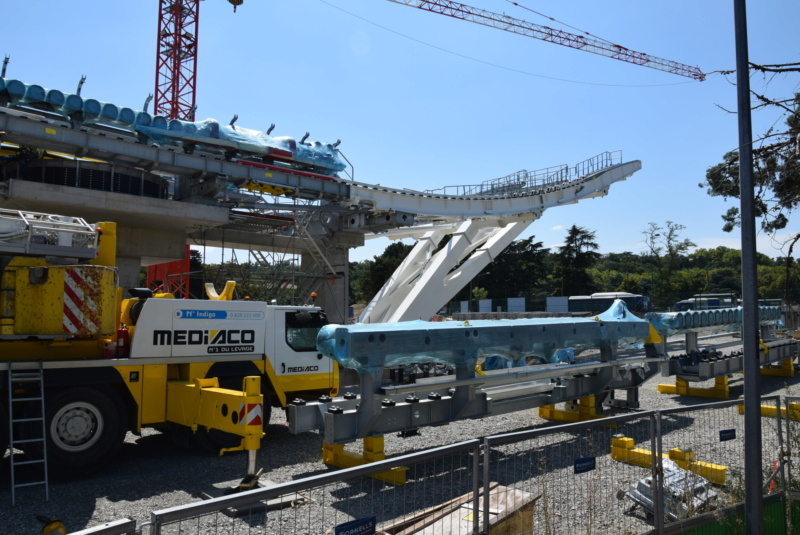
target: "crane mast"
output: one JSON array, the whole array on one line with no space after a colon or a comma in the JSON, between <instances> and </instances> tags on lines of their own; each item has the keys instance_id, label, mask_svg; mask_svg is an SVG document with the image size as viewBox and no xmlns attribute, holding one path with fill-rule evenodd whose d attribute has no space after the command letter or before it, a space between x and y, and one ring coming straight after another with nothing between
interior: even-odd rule
<instances>
[{"instance_id":1,"label":"crane mast","mask_svg":"<svg viewBox=\"0 0 800 535\"><path fill-rule=\"evenodd\" d=\"M700 81L705 80L705 75L699 68L634 51L618 45L542 26L502 14L495 13L456 2L445 0L389 0L389 1L475 23L589 52L619 60L691 78Z\"/></svg>"},{"instance_id":2,"label":"crane mast","mask_svg":"<svg viewBox=\"0 0 800 535\"><path fill-rule=\"evenodd\" d=\"M171 119L194 120L197 58L197 43L200 0L159 0L159 14L154 105L154 114L165 116Z\"/></svg>"},{"instance_id":3,"label":"crane mast","mask_svg":"<svg viewBox=\"0 0 800 535\"><path fill-rule=\"evenodd\" d=\"M156 76L155 83L154 114L176 119L193 121L196 107L196 85L199 11L200 0L159 0L159 17L157 41ZM243 4L243 0L228 0L235 12L237 7Z\"/></svg>"}]
</instances>

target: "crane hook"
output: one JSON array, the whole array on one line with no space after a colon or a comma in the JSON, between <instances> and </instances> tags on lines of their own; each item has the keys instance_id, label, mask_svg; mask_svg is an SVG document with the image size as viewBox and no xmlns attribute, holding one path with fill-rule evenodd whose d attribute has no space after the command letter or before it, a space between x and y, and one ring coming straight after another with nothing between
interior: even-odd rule
<instances>
[{"instance_id":1,"label":"crane hook","mask_svg":"<svg viewBox=\"0 0 800 535\"><path fill-rule=\"evenodd\" d=\"M228 0L228 1L233 7L234 12L236 12L236 8L241 5L243 4L243 0Z\"/></svg>"}]
</instances>

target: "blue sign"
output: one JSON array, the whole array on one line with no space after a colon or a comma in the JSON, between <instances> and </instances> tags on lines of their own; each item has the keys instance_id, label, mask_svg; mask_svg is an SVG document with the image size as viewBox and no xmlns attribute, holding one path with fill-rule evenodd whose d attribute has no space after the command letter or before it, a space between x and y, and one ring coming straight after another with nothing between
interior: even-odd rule
<instances>
[{"instance_id":1,"label":"blue sign","mask_svg":"<svg viewBox=\"0 0 800 535\"><path fill-rule=\"evenodd\" d=\"M180 309L176 311L176 318L189 319L214 320L226 319L227 313L223 310L209 310L187 309Z\"/></svg>"},{"instance_id":2,"label":"blue sign","mask_svg":"<svg viewBox=\"0 0 800 535\"><path fill-rule=\"evenodd\" d=\"M574 461L574 474L578 474L583 473L594 470L596 467L596 457L588 457L586 458L579 458Z\"/></svg>"},{"instance_id":3,"label":"blue sign","mask_svg":"<svg viewBox=\"0 0 800 535\"><path fill-rule=\"evenodd\" d=\"M733 440L736 438L736 429L727 429L725 430L720 430L719 432L720 438L720 442L724 441Z\"/></svg>"},{"instance_id":4,"label":"blue sign","mask_svg":"<svg viewBox=\"0 0 800 535\"><path fill-rule=\"evenodd\" d=\"M374 535L376 531L376 515L355 520L336 526L335 529L334 535Z\"/></svg>"}]
</instances>

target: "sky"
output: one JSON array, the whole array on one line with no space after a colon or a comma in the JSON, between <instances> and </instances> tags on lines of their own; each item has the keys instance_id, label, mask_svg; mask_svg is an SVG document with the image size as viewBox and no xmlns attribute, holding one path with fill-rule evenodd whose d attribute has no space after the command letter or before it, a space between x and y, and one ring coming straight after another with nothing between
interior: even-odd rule
<instances>
[{"instance_id":1,"label":"sky","mask_svg":"<svg viewBox=\"0 0 800 535\"><path fill-rule=\"evenodd\" d=\"M470 0L469 5L573 33L587 33L638 52L694 66L709 74L703 82L381 0L293 0L289 2L247 0L235 12L226 0L203 0L200 12L196 119L215 118L224 122L238 114L237 125L260 130L275 122L274 135L333 142L338 139L358 181L419 190L480 182L519 171L574 164L606 151L622 151L623 161L642 160L642 170L612 187L608 196L548 210L520 238L532 235L546 247L558 247L573 224L594 232L601 253L645 251L644 233L651 222L663 227L670 221L685 226L680 235L703 248L740 247L739 232L723 233L721 215L739 201L709 197L701 186L707 170L738 145L735 80L716 71L735 69L733 0L654 2L639 0L517 0ZM82 74L88 76L81 95L140 110L154 88L158 0L30 0L6 5L0 53L11 57L6 77L73 92ZM797 0L751 0L747 5L749 59L756 64L800 62L800 42L797 38L800 4ZM751 89L778 98L799 90L798 77L751 78ZM371 260L391 242L382 237L350 252L351 261ZM785 121L773 112L753 115L753 137ZM758 251L772 257L783 255L767 237L759 233Z\"/></svg>"}]
</instances>

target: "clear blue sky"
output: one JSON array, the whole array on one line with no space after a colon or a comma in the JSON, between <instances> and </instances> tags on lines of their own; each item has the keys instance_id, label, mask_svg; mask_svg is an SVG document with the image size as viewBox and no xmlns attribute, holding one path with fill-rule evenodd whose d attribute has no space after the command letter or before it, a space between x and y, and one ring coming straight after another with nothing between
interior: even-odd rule
<instances>
[{"instance_id":1,"label":"clear blue sky","mask_svg":"<svg viewBox=\"0 0 800 535\"><path fill-rule=\"evenodd\" d=\"M342 141L340 149L354 165L356 180L419 190L458 184L472 184L521 170L576 163L604 151L623 150L623 160L642 160L643 169L627 181L614 185L607 197L549 210L527 231L550 248L558 246L572 223L595 231L601 252L644 251L643 232L651 221L663 226L669 220L685 225L682 235L702 247L739 247L739 233L723 234L721 214L734 203L710 197L699 186L707 169L738 144L737 116L720 109L735 110L737 89L725 77L712 73L704 83L381 0L246 0L235 14L226 0L206 0L201 4L197 117L226 121L238 113L238 125L258 130L276 124L273 134L300 137L308 130L313 141ZM82 73L88 76L82 95L139 109L154 85L158 1L33 0L6 5L0 53L11 56L7 77L73 92ZM643 0L575 1L527 0L518 3L573 27L637 51L699 67L706 72L735 68L733 0L649 2ZM795 0L750 0L748 7L750 60L757 63L800 62L800 3ZM470 0L471 5L575 33L579 32L502 0ZM753 77L752 88L778 98L798 89L797 79L780 76L770 81ZM389 240L379 240L350 254L355 261L381 253ZM754 137L771 127L779 117L772 113L753 116ZM781 254L759 235L759 251L772 257Z\"/></svg>"}]
</instances>

